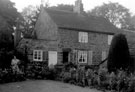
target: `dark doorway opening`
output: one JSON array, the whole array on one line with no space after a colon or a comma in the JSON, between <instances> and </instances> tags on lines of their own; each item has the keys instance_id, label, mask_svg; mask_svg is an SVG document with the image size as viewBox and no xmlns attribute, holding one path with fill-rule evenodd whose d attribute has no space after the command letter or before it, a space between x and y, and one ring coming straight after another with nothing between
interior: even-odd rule
<instances>
[{"instance_id":1,"label":"dark doorway opening","mask_svg":"<svg viewBox=\"0 0 135 92\"><path fill-rule=\"evenodd\" d=\"M69 60L69 52L63 52L63 63L67 63Z\"/></svg>"}]
</instances>

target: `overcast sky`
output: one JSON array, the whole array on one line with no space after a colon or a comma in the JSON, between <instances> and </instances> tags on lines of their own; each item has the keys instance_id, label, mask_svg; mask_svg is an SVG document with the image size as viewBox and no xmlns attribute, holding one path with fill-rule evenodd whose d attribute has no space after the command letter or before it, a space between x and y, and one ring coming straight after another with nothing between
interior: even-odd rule
<instances>
[{"instance_id":1,"label":"overcast sky","mask_svg":"<svg viewBox=\"0 0 135 92\"><path fill-rule=\"evenodd\" d=\"M113 2L117 2L127 8L130 9L130 13L131 11L134 15L135 13L135 0L82 0L82 3L83 1L85 11L93 9L95 6L102 5L104 3L108 3L109 1ZM17 7L18 11L21 11L23 8L29 6L27 5L32 5L37 6L35 5L40 5L41 1L42 0L12 0L10 1L15 2L16 6L16 9ZM49 1L49 5L51 6L59 4L75 4L73 3L77 0L43 0L46 1L44 2Z\"/></svg>"}]
</instances>

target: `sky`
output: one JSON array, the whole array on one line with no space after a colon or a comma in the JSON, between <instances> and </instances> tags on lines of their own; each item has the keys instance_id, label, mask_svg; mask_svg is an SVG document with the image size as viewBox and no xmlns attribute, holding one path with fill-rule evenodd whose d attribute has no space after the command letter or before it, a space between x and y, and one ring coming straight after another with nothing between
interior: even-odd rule
<instances>
[{"instance_id":1,"label":"sky","mask_svg":"<svg viewBox=\"0 0 135 92\"><path fill-rule=\"evenodd\" d=\"M92 9L96 6L102 5L104 3L108 3L109 1L113 2L117 2L125 7L129 9L132 14L135 14L135 7L134 9L135 5L135 0L82 0L84 6L84 10L87 11ZM15 6L18 10L19 11L21 12L23 8L29 6L27 5L39 6L41 4L41 0L10 0L16 4L16 6ZM49 1L49 5L52 6L59 4L75 4L73 3L77 0L44 0L44 2Z\"/></svg>"}]
</instances>

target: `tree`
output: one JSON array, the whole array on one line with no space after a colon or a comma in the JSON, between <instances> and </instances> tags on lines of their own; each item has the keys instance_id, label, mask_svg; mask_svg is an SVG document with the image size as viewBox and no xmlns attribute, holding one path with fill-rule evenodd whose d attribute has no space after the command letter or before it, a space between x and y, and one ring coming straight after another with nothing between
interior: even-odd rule
<instances>
[{"instance_id":1,"label":"tree","mask_svg":"<svg viewBox=\"0 0 135 92\"><path fill-rule=\"evenodd\" d=\"M2 29L4 30L0 30L0 68L6 68L10 66L10 63L12 58L14 46L13 41L13 36L11 35L11 31L10 30Z\"/></svg>"},{"instance_id":2,"label":"tree","mask_svg":"<svg viewBox=\"0 0 135 92\"><path fill-rule=\"evenodd\" d=\"M11 58L12 54L11 56L12 52L13 47L14 49L13 40L12 32L10 29L9 31L8 24L4 18L0 16L0 68L3 68L11 66L10 65L11 60L12 56Z\"/></svg>"},{"instance_id":3,"label":"tree","mask_svg":"<svg viewBox=\"0 0 135 92\"><path fill-rule=\"evenodd\" d=\"M35 7L31 5L27 6L29 7L25 7L21 13L23 17L24 20L22 24L23 24L24 30L23 32L25 37L29 37L33 36L31 35L33 31L37 20L40 12L40 8L39 7Z\"/></svg>"},{"instance_id":4,"label":"tree","mask_svg":"<svg viewBox=\"0 0 135 92\"><path fill-rule=\"evenodd\" d=\"M21 16L20 13L18 13L16 8L14 6L15 4L9 0L0 0L0 16L4 18L8 25L7 26L8 28L13 30L13 26L16 26L16 22L17 18L20 18L21 20Z\"/></svg>"},{"instance_id":5,"label":"tree","mask_svg":"<svg viewBox=\"0 0 135 92\"><path fill-rule=\"evenodd\" d=\"M10 43L13 37L12 38L13 29L14 31L13 27L15 27L17 23L17 21L15 20L20 19L22 18L19 12L17 12L17 10L14 6L15 4L9 0L0 0L0 39L1 37L0 41L0 45L1 43L0 50L1 48L5 48L7 47L3 46L4 45L8 43L9 42ZM9 47L10 47L10 45L6 45ZM2 45L3 47L1 47ZM4 42L6 43L3 43Z\"/></svg>"},{"instance_id":6,"label":"tree","mask_svg":"<svg viewBox=\"0 0 135 92\"><path fill-rule=\"evenodd\" d=\"M90 15L99 16L103 17L107 19L113 24L117 27L124 29L126 28L127 30L130 26L130 22L129 24L131 16L129 12L129 9L126 8L118 3L114 3L110 2L108 4L104 3L103 5L95 7L95 8L88 13Z\"/></svg>"},{"instance_id":7,"label":"tree","mask_svg":"<svg viewBox=\"0 0 135 92\"><path fill-rule=\"evenodd\" d=\"M48 7L48 8L61 10L72 11L73 13L73 5L63 4L59 4L56 6Z\"/></svg>"},{"instance_id":8,"label":"tree","mask_svg":"<svg viewBox=\"0 0 135 92\"><path fill-rule=\"evenodd\" d=\"M108 59L107 66L109 71L116 71L116 70L121 68L124 69L129 69L131 65L130 60L129 50L126 37L124 37L126 36L122 34L118 34L116 35L115 35L112 41L109 51Z\"/></svg>"},{"instance_id":9,"label":"tree","mask_svg":"<svg viewBox=\"0 0 135 92\"><path fill-rule=\"evenodd\" d=\"M14 29L12 28L15 27L17 23L16 19L17 20L18 18L21 19L21 17L20 13L17 12L17 10L14 6L15 4L9 0L0 0L0 68L10 67L8 66L10 66L10 64L12 57L13 53L12 53L14 48L13 41L13 36L12 34Z\"/></svg>"}]
</instances>

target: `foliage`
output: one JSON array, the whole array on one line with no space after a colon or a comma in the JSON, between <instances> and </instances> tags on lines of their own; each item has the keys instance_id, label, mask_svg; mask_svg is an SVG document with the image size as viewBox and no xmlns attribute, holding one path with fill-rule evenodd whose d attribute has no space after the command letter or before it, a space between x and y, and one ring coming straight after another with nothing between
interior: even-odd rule
<instances>
[{"instance_id":1,"label":"foliage","mask_svg":"<svg viewBox=\"0 0 135 92\"><path fill-rule=\"evenodd\" d=\"M12 34L14 29L12 28L15 27L16 27L17 21L18 19L18 22L20 18L21 20L21 16L20 13L18 13L16 8L14 6L15 4L9 0L0 0L0 68L6 68L10 66L11 59L13 54L13 51L12 51L14 48L13 40L13 36Z\"/></svg>"},{"instance_id":2,"label":"foliage","mask_svg":"<svg viewBox=\"0 0 135 92\"><path fill-rule=\"evenodd\" d=\"M0 30L0 48L3 48L8 49L8 50L13 48L13 36L12 36L10 31L8 30ZM5 33L5 31L6 31L6 32Z\"/></svg>"},{"instance_id":3,"label":"foliage","mask_svg":"<svg viewBox=\"0 0 135 92\"><path fill-rule=\"evenodd\" d=\"M49 7L47 8L53 9L64 10L73 12L73 5L63 4L59 4L56 6Z\"/></svg>"},{"instance_id":4,"label":"foliage","mask_svg":"<svg viewBox=\"0 0 135 92\"><path fill-rule=\"evenodd\" d=\"M130 25L130 21L131 15L129 11L130 10L126 8L118 3L114 3L110 2L108 4L104 3L103 5L95 7L92 11L91 9L91 12L89 12L90 15L99 16L103 17L107 19L113 24L118 27L123 29L124 28L129 29Z\"/></svg>"},{"instance_id":5,"label":"foliage","mask_svg":"<svg viewBox=\"0 0 135 92\"><path fill-rule=\"evenodd\" d=\"M25 38L26 36L28 38L32 36L33 35L31 35L33 31L37 20L40 12L40 8L39 7L35 7L31 5L27 6L29 7L25 7L21 13L24 19L23 24L22 22L24 29L23 33Z\"/></svg>"},{"instance_id":6,"label":"foliage","mask_svg":"<svg viewBox=\"0 0 135 92\"><path fill-rule=\"evenodd\" d=\"M30 63L27 68L26 73L26 77L32 79L49 79L53 80L57 78L56 74L57 76L57 74L55 69L49 69L49 68L45 62L44 63L38 62L40 63Z\"/></svg>"},{"instance_id":7,"label":"foliage","mask_svg":"<svg viewBox=\"0 0 135 92\"><path fill-rule=\"evenodd\" d=\"M120 68L124 69L128 69L130 66L130 59L129 50L127 42L125 35L121 34L117 34L117 36L116 34L112 40L111 45L109 50L108 61L108 65L107 66L109 71L115 71L116 69L120 69Z\"/></svg>"},{"instance_id":8,"label":"foliage","mask_svg":"<svg viewBox=\"0 0 135 92\"><path fill-rule=\"evenodd\" d=\"M5 70L0 69L0 83L5 83L19 81L24 81L25 79L24 74L22 73L15 73L9 68L7 69L3 69Z\"/></svg>"},{"instance_id":9,"label":"foliage","mask_svg":"<svg viewBox=\"0 0 135 92\"><path fill-rule=\"evenodd\" d=\"M13 51L8 51L5 49L1 49L0 52L0 68L4 69L5 68L9 68L11 64L11 61L13 57ZM7 57L8 57L8 58L7 59Z\"/></svg>"},{"instance_id":10,"label":"foliage","mask_svg":"<svg viewBox=\"0 0 135 92\"><path fill-rule=\"evenodd\" d=\"M121 70L117 70L117 72L115 73L113 72L109 73L106 68L100 69L97 71L94 70L89 68L89 69L86 70L83 66L79 66L78 68L74 69L73 68L73 67L68 71L63 70L60 75L61 79L64 82L74 84L80 86L84 86L82 87L86 86L93 87L97 88L101 90L113 90L120 92L134 92L135 86L134 87L135 83L135 75L131 73L129 73L126 71ZM84 76L81 76L82 75Z\"/></svg>"},{"instance_id":11,"label":"foliage","mask_svg":"<svg viewBox=\"0 0 135 92\"><path fill-rule=\"evenodd\" d=\"M21 73L15 73L10 69L3 69L5 70L0 69L0 83L4 83L17 81L21 81L27 79L25 78L36 79L47 79L56 80L58 76L59 78L60 76L60 80L64 82L76 85L86 87L84 86L93 87L102 90L114 90L117 92L134 92L135 88L135 74L131 73L130 73L127 71L121 70L117 70L117 72L115 73L113 72L109 73L106 68L100 68L98 71L90 68L87 68L86 70L85 66L79 66L75 68L76 67L69 67L68 70L64 70L67 69L63 67L63 69L61 72L61 73L56 72L57 70L56 68L52 69L49 69L46 65L45 63L38 63L32 62L34 63L29 64L26 72L24 73L26 74L19 72Z\"/></svg>"},{"instance_id":12,"label":"foliage","mask_svg":"<svg viewBox=\"0 0 135 92\"><path fill-rule=\"evenodd\" d=\"M14 7L15 5L15 4L9 0L0 0L0 15L3 19L4 18L8 25L6 26L9 28L13 30L13 26L16 26L16 22L17 18L21 18L21 15L16 11L18 10Z\"/></svg>"},{"instance_id":13,"label":"foliage","mask_svg":"<svg viewBox=\"0 0 135 92\"><path fill-rule=\"evenodd\" d=\"M11 31L10 30L6 30L2 29L1 31L0 29L0 68L6 68L10 66L10 63L12 58L14 46L13 42L13 38L11 34Z\"/></svg>"}]
</instances>

